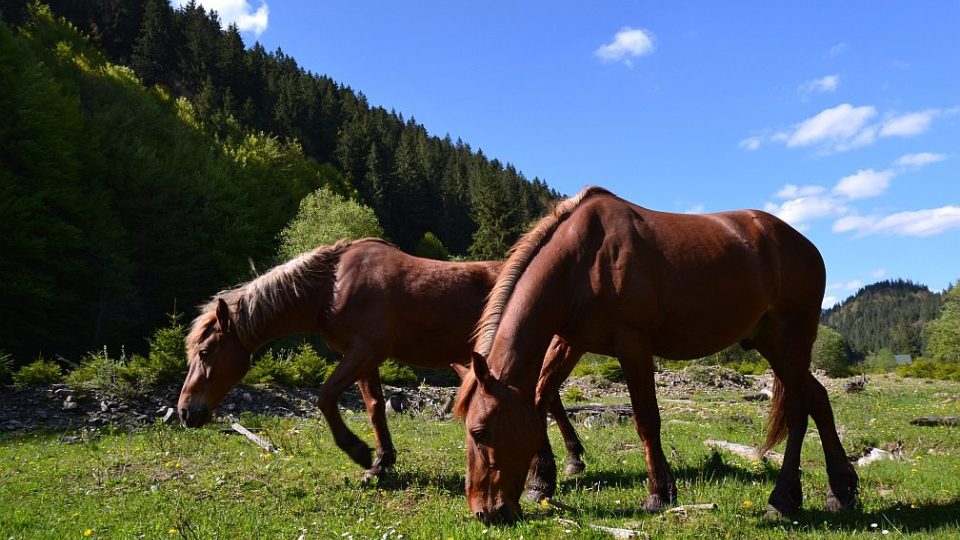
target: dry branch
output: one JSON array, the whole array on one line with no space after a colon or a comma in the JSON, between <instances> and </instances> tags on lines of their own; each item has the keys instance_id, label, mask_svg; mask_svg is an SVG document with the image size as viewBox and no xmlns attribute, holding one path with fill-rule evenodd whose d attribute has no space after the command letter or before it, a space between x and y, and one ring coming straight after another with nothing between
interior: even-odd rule
<instances>
[{"instance_id":1,"label":"dry branch","mask_svg":"<svg viewBox=\"0 0 960 540\"><path fill-rule=\"evenodd\" d=\"M631 529L616 528L591 524L588 523L587 526L593 529L607 533L618 539L636 539L643 538L645 539L650 538L650 535L644 532Z\"/></svg>"},{"instance_id":2,"label":"dry branch","mask_svg":"<svg viewBox=\"0 0 960 540\"><path fill-rule=\"evenodd\" d=\"M263 439L253 433L239 423L233 423L231 426L233 430L243 435L248 439L259 446L267 452L277 452L278 448L270 442Z\"/></svg>"},{"instance_id":3,"label":"dry branch","mask_svg":"<svg viewBox=\"0 0 960 540\"><path fill-rule=\"evenodd\" d=\"M684 514L690 511L707 511L716 510L719 506L715 503L703 503L701 504L693 504L674 507L667 510L667 513Z\"/></svg>"},{"instance_id":4,"label":"dry branch","mask_svg":"<svg viewBox=\"0 0 960 540\"><path fill-rule=\"evenodd\" d=\"M708 439L703 443L708 447L722 449L751 461L756 461L761 460L758 448L740 444L725 441ZM782 463L784 455L774 452L767 452L763 458L776 463Z\"/></svg>"}]
</instances>

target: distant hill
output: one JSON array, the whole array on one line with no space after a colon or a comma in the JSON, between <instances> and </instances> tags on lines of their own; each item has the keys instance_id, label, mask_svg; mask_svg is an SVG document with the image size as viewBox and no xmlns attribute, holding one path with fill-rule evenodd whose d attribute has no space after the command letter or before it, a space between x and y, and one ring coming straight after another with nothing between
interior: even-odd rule
<instances>
[{"instance_id":1,"label":"distant hill","mask_svg":"<svg viewBox=\"0 0 960 540\"><path fill-rule=\"evenodd\" d=\"M861 288L856 294L834 307L823 311L821 317L821 323L838 331L845 337L856 354L861 355L887 347L898 354L920 354L923 346L922 330L924 325L938 316L942 300L940 293L931 292L926 286L908 281L899 279L881 281Z\"/></svg>"}]
</instances>

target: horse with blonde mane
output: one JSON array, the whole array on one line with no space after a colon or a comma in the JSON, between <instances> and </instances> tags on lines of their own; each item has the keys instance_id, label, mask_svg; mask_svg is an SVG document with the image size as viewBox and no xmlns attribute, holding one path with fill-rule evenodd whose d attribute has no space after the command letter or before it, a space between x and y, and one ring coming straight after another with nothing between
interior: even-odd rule
<instances>
[{"instance_id":1,"label":"horse with blonde mane","mask_svg":"<svg viewBox=\"0 0 960 540\"><path fill-rule=\"evenodd\" d=\"M653 355L675 360L703 357L735 343L757 350L767 359L776 377L764 452L787 437L784 461L767 507L772 516L792 515L801 508L800 452L809 414L816 422L825 455L830 487L826 506L830 511L848 507L856 501L857 477L839 440L826 390L809 372L812 345L816 336L825 282L824 262L813 244L783 221L765 212L748 210L702 215L660 213L629 203L600 188L591 187L563 202L515 244L481 316L471 375L464 377L455 410L465 420L467 449L466 493L471 510L484 522L509 522L517 519L526 466L545 438L545 412L560 383L568 376L581 354L587 351L618 357L630 392L635 428L645 448L649 496L641 503L644 510L657 511L677 503L676 483L660 443L661 422L655 391ZM544 353L559 337L574 353L546 359Z\"/></svg>"},{"instance_id":2,"label":"horse with blonde mane","mask_svg":"<svg viewBox=\"0 0 960 540\"><path fill-rule=\"evenodd\" d=\"M366 239L321 247L274 268L248 283L219 293L201 309L186 340L189 369L177 404L182 423L193 428L205 424L230 389L241 380L250 367L252 354L279 337L307 333L319 334L343 358L319 389L318 404L333 433L336 444L366 470L365 478L378 475L395 462L396 454L386 423L385 402L377 367L389 357L412 366L431 368L459 367L458 373L464 373L474 345L471 336L483 304L502 264L496 261L457 263L412 257L380 239ZM375 431L376 459L371 461L371 449L345 425L336 404L340 394L356 380ZM583 470L582 446L558 398L551 411L567 444L567 473L574 474ZM555 487L557 473L551 457L531 467L531 485L549 495Z\"/></svg>"}]
</instances>

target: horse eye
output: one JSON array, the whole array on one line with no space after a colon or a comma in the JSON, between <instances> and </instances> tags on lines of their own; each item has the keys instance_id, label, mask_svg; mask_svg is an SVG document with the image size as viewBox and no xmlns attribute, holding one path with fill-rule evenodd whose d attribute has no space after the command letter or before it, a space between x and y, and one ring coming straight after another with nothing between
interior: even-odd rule
<instances>
[{"instance_id":1,"label":"horse eye","mask_svg":"<svg viewBox=\"0 0 960 540\"><path fill-rule=\"evenodd\" d=\"M488 432L484 429L476 429L471 431L471 434L476 442L479 444L484 444L488 437Z\"/></svg>"},{"instance_id":2,"label":"horse eye","mask_svg":"<svg viewBox=\"0 0 960 540\"><path fill-rule=\"evenodd\" d=\"M199 356L201 360L206 360L209 356L210 352L209 349L204 348L199 351Z\"/></svg>"}]
</instances>

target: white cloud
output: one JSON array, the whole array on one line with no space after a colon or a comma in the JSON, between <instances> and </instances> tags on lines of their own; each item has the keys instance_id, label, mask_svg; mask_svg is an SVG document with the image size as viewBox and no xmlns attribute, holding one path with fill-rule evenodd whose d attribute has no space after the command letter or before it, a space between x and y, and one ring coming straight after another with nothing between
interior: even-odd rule
<instances>
[{"instance_id":1,"label":"white cloud","mask_svg":"<svg viewBox=\"0 0 960 540\"><path fill-rule=\"evenodd\" d=\"M697 204L692 207L687 209L682 213L689 214L700 214L704 213L705 208L704 204Z\"/></svg>"},{"instance_id":2,"label":"white cloud","mask_svg":"<svg viewBox=\"0 0 960 540\"><path fill-rule=\"evenodd\" d=\"M838 303L838 297L834 296L824 296L821 307L824 309L828 309L834 306Z\"/></svg>"},{"instance_id":3,"label":"white cloud","mask_svg":"<svg viewBox=\"0 0 960 540\"><path fill-rule=\"evenodd\" d=\"M872 169L858 170L855 174L842 178L834 188L833 191L850 199L858 199L879 196L885 192L896 173L891 170L876 171Z\"/></svg>"},{"instance_id":4,"label":"white cloud","mask_svg":"<svg viewBox=\"0 0 960 540\"><path fill-rule=\"evenodd\" d=\"M946 160L948 155L940 153L923 152L921 153L908 154L899 158L893 162L894 165L903 167L918 168L934 163Z\"/></svg>"},{"instance_id":5,"label":"white cloud","mask_svg":"<svg viewBox=\"0 0 960 540\"><path fill-rule=\"evenodd\" d=\"M884 216L846 216L836 221L833 226L833 232L856 232L858 236L881 234L901 236L922 237L938 234L956 228L960 228L960 207L951 205L938 208L900 212Z\"/></svg>"},{"instance_id":6,"label":"white cloud","mask_svg":"<svg viewBox=\"0 0 960 540\"><path fill-rule=\"evenodd\" d=\"M876 279L880 279L884 277L887 273L886 269L881 268L881 269L876 270L870 274L872 278Z\"/></svg>"},{"instance_id":7,"label":"white cloud","mask_svg":"<svg viewBox=\"0 0 960 540\"><path fill-rule=\"evenodd\" d=\"M800 197L807 197L821 194L826 191L825 187L817 185L798 186L791 184L785 184L776 194L776 198L787 199L792 199Z\"/></svg>"},{"instance_id":8,"label":"white cloud","mask_svg":"<svg viewBox=\"0 0 960 540\"><path fill-rule=\"evenodd\" d=\"M840 282L831 284L826 287L826 291L854 291L859 289L863 287L863 282L859 280L854 280L846 282Z\"/></svg>"},{"instance_id":9,"label":"white cloud","mask_svg":"<svg viewBox=\"0 0 960 540\"><path fill-rule=\"evenodd\" d=\"M654 49L654 37L648 30L625 27L616 33L612 42L602 45L593 52L597 57L606 62L614 62L623 61L627 66L632 67L631 59L651 54Z\"/></svg>"},{"instance_id":10,"label":"white cloud","mask_svg":"<svg viewBox=\"0 0 960 540\"><path fill-rule=\"evenodd\" d=\"M753 151L759 149L763 138L758 136L754 136L743 139L739 142L738 146L744 149Z\"/></svg>"},{"instance_id":11,"label":"white cloud","mask_svg":"<svg viewBox=\"0 0 960 540\"><path fill-rule=\"evenodd\" d=\"M786 201L781 204L767 203L764 208L768 212L772 213L800 230L806 229L808 222L819 219L841 216L849 211L843 201L836 197L824 196L810 196L797 198Z\"/></svg>"},{"instance_id":12,"label":"white cloud","mask_svg":"<svg viewBox=\"0 0 960 540\"><path fill-rule=\"evenodd\" d=\"M777 131L770 135L749 137L740 141L739 147L749 150L757 150L765 141L783 143L790 148L816 146L826 151L840 152L872 144L879 138L890 137L910 137L922 134L929 130L933 120L939 116L955 114L960 108L943 109L933 109L896 115L887 113L881 121L873 121L878 114L874 106L855 106L845 103L832 108L825 109L813 116L793 125L790 129Z\"/></svg>"},{"instance_id":13,"label":"white cloud","mask_svg":"<svg viewBox=\"0 0 960 540\"><path fill-rule=\"evenodd\" d=\"M236 24L239 30L252 32L257 37L267 29L269 9L265 1L261 1L259 7L255 10L247 0L197 0L197 4L202 6L209 11L216 11L224 28L232 24ZM170 0L175 7L182 7L187 4L187 0Z\"/></svg>"},{"instance_id":14,"label":"white cloud","mask_svg":"<svg viewBox=\"0 0 960 540\"><path fill-rule=\"evenodd\" d=\"M840 78L839 74L833 74L817 79L807 81L800 85L798 89L802 94L819 93L834 92L840 84Z\"/></svg>"},{"instance_id":15,"label":"white cloud","mask_svg":"<svg viewBox=\"0 0 960 540\"><path fill-rule=\"evenodd\" d=\"M892 136L899 136L904 137L915 136L923 133L928 130L933 119L941 113L938 109L926 109L928 110L895 116L887 120L883 123L879 134L881 137Z\"/></svg>"},{"instance_id":16,"label":"white cloud","mask_svg":"<svg viewBox=\"0 0 960 540\"><path fill-rule=\"evenodd\" d=\"M807 146L827 141L842 142L852 140L876 114L876 109L871 106L854 107L845 103L833 108L824 110L812 117L805 120L798 124L786 143L788 147Z\"/></svg>"}]
</instances>

